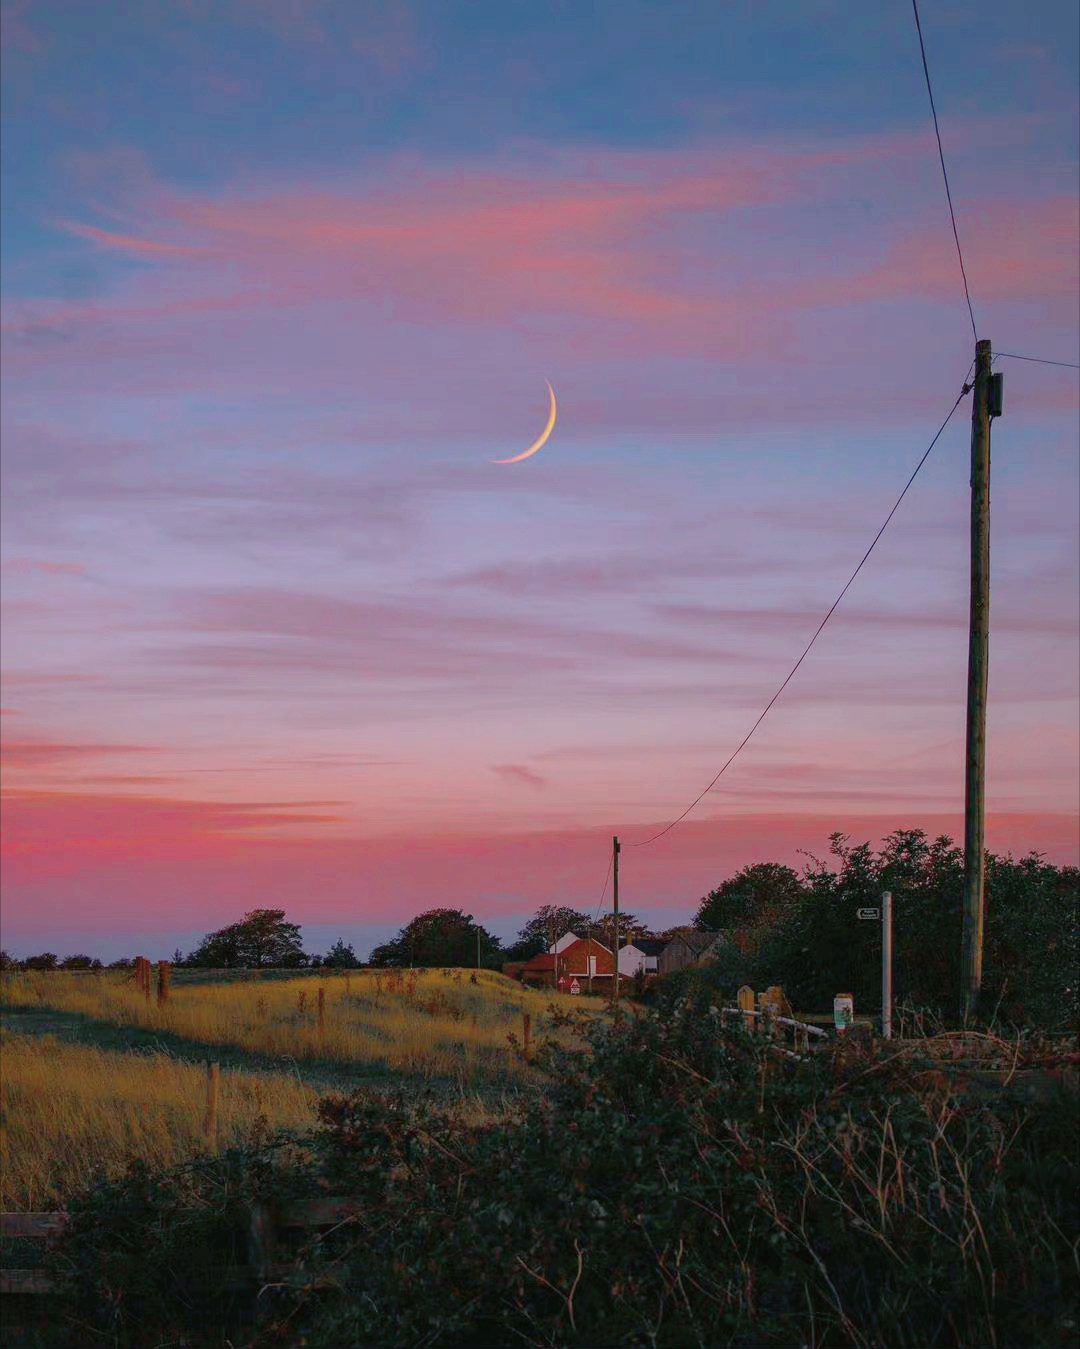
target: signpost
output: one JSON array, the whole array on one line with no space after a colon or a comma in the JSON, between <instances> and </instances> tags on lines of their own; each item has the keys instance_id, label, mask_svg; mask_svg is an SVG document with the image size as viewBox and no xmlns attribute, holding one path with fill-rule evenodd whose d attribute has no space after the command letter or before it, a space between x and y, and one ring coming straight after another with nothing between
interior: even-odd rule
<instances>
[{"instance_id":1,"label":"signpost","mask_svg":"<svg viewBox=\"0 0 1080 1349\"><path fill-rule=\"evenodd\" d=\"M856 919L864 921L881 919L882 925L882 1038L891 1040L892 1030L892 892L883 892L881 908L862 907L856 910Z\"/></svg>"},{"instance_id":2,"label":"signpost","mask_svg":"<svg viewBox=\"0 0 1080 1349\"><path fill-rule=\"evenodd\" d=\"M892 1031L892 892L884 892L882 897L882 1035L885 1040L891 1039Z\"/></svg>"}]
</instances>

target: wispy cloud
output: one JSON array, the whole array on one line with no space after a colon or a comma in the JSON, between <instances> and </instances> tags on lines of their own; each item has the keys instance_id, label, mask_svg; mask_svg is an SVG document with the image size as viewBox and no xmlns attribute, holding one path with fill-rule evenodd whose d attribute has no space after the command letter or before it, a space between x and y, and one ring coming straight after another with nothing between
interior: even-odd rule
<instances>
[{"instance_id":1,"label":"wispy cloud","mask_svg":"<svg viewBox=\"0 0 1080 1349\"><path fill-rule=\"evenodd\" d=\"M498 776L508 782L522 784L534 788L544 788L547 784L547 779L542 775L526 765L520 764L498 764L492 766L492 771Z\"/></svg>"}]
</instances>

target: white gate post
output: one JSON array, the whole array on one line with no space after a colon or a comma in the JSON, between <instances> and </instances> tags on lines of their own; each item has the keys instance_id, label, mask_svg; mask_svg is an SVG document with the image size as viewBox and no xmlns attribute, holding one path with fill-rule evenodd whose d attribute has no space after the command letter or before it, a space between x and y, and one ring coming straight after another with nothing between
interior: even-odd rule
<instances>
[{"instance_id":1,"label":"white gate post","mask_svg":"<svg viewBox=\"0 0 1080 1349\"><path fill-rule=\"evenodd\" d=\"M892 1003L893 999L892 978L892 892L884 892L882 896L882 1034L884 1039L892 1039Z\"/></svg>"}]
</instances>

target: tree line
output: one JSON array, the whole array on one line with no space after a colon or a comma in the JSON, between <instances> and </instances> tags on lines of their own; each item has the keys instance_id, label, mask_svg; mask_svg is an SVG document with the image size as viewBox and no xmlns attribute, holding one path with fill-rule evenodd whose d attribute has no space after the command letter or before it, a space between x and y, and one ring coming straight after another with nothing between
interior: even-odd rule
<instances>
[{"instance_id":1,"label":"tree line","mask_svg":"<svg viewBox=\"0 0 1080 1349\"><path fill-rule=\"evenodd\" d=\"M837 990L853 992L857 1007L871 1012L880 1006L881 924L857 920L857 909L878 906L883 890L894 893L894 991L898 1002L942 1015L954 1007L959 986L964 863L962 850L946 835L932 839L918 829L897 829L877 849L834 832L825 859L808 852L802 872L768 861L746 866L699 900L692 926L726 937L714 948L709 977L732 993L743 982L757 988L781 983L794 1007L827 1010ZM1034 851L1023 858L987 854L983 1011L1017 1023L1075 1025L1080 1018L1080 873L1075 866L1056 867ZM614 918L610 912L598 917L566 905L542 905L506 946L466 911L445 906L424 911L370 954L372 967L459 967L499 969L504 963L531 959L568 931L614 946ZM187 957L176 951L173 964L190 968L358 968L362 963L342 938L323 956L304 952L299 929L280 909L254 909L237 922L206 935ZM61 960L49 952L17 962L0 951L0 969L101 969L101 962L80 954ZM654 934L635 914L620 913L619 937L669 936L677 928ZM121 959L106 968L128 968L135 962Z\"/></svg>"}]
</instances>

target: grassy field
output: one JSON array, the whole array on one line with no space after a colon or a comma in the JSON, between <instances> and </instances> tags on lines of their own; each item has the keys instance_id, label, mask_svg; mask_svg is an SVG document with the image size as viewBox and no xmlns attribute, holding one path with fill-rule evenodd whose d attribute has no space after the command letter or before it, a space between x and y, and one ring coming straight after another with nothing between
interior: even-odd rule
<instances>
[{"instance_id":1,"label":"grassy field","mask_svg":"<svg viewBox=\"0 0 1080 1349\"><path fill-rule=\"evenodd\" d=\"M218 982L177 979L164 1006L145 998L125 974L7 973L0 984L3 1053L0 1059L0 1201L4 1210L60 1207L98 1173L116 1175L134 1158L162 1167L187 1161L208 1149L201 1131L205 1109L207 1057L222 1063L218 1143L241 1142L255 1127L307 1129L314 1124L319 1096L344 1089L434 1091L473 1118L502 1117L543 1088L543 1077L519 1054L525 1012L531 1016L533 1042L561 1034L548 1011L552 994L521 988L493 972L443 971L356 971L345 974ZM578 998L574 1007L602 1011L602 999ZM319 989L324 993L323 1027L318 1024Z\"/></svg>"},{"instance_id":2,"label":"grassy field","mask_svg":"<svg viewBox=\"0 0 1080 1349\"><path fill-rule=\"evenodd\" d=\"M206 1107L206 1069L160 1053L117 1052L59 1040L54 1035L32 1036L5 1031L0 1038L0 1101L0 1206L5 1210L49 1210L60 1207L102 1173L115 1179L135 1157L156 1168L180 1164L209 1150L202 1131ZM233 1071L223 1071L220 1080L217 1141L226 1146L249 1137L258 1122L269 1128L307 1129L315 1123L319 1093L289 1073Z\"/></svg>"}]
</instances>

